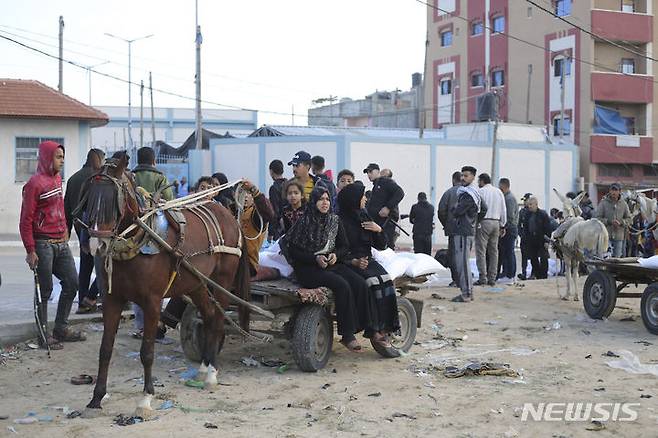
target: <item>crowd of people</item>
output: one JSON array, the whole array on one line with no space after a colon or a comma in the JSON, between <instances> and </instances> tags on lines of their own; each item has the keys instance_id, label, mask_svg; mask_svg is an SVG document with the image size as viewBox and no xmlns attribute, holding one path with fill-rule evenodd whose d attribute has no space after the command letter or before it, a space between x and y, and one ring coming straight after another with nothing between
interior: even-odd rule
<instances>
[{"instance_id":1,"label":"crowd of people","mask_svg":"<svg viewBox=\"0 0 658 438\"><path fill-rule=\"evenodd\" d=\"M242 181L238 194L223 172L202 177L191 187L185 177L171 184L155 164L155 152L147 147L138 149L137 165L132 171L136 186L164 201L224 185L223 189L207 199L211 202L218 202L235 215L245 239L253 281L277 278L279 271L259 265L259 252L266 240L279 242L282 253L294 270L296 280L304 288L329 287L334 293L339 333L345 346L353 352L362 349L355 335L360 332L383 348L393 349L388 336L399 328L395 288L385 269L372 258L372 250L395 249L400 229L399 221L408 218L413 226L413 251L431 255L435 210L422 191L408 214L400 214L400 203L406 194L393 178L393 172L371 162L362 172L373 186L368 190L349 168L341 170L334 181L332 172L325 170L325 159L299 150L288 163L295 177L286 180L283 161L274 160L268 165L272 182L266 196L251 181ZM453 285L462 291L452 301L467 302L473 300L473 286L494 284L498 278L517 278L516 241L520 236L521 270L518 279L542 279L548 276L548 250L551 235L565 216L553 209L550 215L539 207L537 197L526 192L520 210L507 178L500 179L496 188L487 172L479 174L473 166L465 166L452 175L452 186L441 197L436 214L448 240L448 261ZM100 149L90 149L84 166L69 179L63 195L61 172L64 160L64 147L52 141L40 143L37 172L24 187L20 226L29 266L37 272L44 304L38 308L41 321L47 321L47 303L52 291L52 274L61 280L62 287L54 328L47 341L51 348L61 348L61 342L85 340L85 334L68 329L68 317L77 292L79 313L95 312L105 288L103 258L92 250L88 233L75 213L85 182L102 167L105 157ZM623 256L640 245L627 242L632 219L626 203L621 199L619 186L615 183L595 211L587 196L582 197L580 209L584 218L597 217L608 227L613 256ZM176 327L185 307L183 300L172 299L164 310L158 336L163 337L167 326ZM80 240L80 267L77 271L67 241L73 229ZM140 308L134 304L136 337L142 337L143 315ZM474 246L479 277L473 282L469 261ZM525 270L529 260L532 267L531 275L527 277ZM91 272L96 269L96 280L90 285Z\"/></svg>"}]
</instances>

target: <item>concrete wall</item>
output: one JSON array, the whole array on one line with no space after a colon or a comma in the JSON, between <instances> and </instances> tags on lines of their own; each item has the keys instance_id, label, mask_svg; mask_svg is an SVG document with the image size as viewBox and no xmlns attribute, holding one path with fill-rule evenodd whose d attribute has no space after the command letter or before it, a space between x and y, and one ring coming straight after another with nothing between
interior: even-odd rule
<instances>
[{"instance_id":1,"label":"concrete wall","mask_svg":"<svg viewBox=\"0 0 658 438\"><path fill-rule=\"evenodd\" d=\"M65 174L63 180L67 179L81 167L85 160L88 148L88 141L90 128L86 122L18 119L0 119L0 163L3 163L3 171L0 177L0 234L18 234L18 228L22 196L22 188L25 182L15 182L15 153L16 137L56 137L64 139L65 152Z\"/></svg>"},{"instance_id":2,"label":"concrete wall","mask_svg":"<svg viewBox=\"0 0 658 438\"><path fill-rule=\"evenodd\" d=\"M377 162L382 168L387 167L393 170L393 177L405 191L406 195L400 206L401 213L408 213L419 191L426 192L430 201L436 206L443 192L451 186L451 174L465 165L475 166L479 172L491 173L491 142L472 140L456 140L375 138L358 136L324 137L308 137L284 137L212 140L213 171L223 170L231 180L242 177L247 177L257 183L261 190L267 190L271 183L267 170L269 162L276 157L286 164L294 152L303 149L311 153L325 156L328 168L335 169L350 168L367 187L372 187L362 171L370 162ZM552 145L544 143L526 143L515 141L499 141L499 153L496 164L499 176L511 179L512 190L518 199L526 192L531 192L539 198L541 208L561 207L560 201L552 192L553 186L564 193L575 189L578 172L578 148L572 144ZM435 242L445 243L445 238L437 220ZM400 224L411 233L411 225L405 220ZM410 244L411 240L403 235L400 239L401 243ZM286 167L286 176L291 176L290 168Z\"/></svg>"}]
</instances>

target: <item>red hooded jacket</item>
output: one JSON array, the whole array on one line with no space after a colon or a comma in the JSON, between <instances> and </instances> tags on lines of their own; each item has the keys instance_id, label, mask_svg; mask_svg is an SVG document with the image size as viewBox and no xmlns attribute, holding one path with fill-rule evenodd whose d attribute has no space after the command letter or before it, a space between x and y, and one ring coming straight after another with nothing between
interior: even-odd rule
<instances>
[{"instance_id":1,"label":"red hooded jacket","mask_svg":"<svg viewBox=\"0 0 658 438\"><path fill-rule=\"evenodd\" d=\"M52 141L46 141L39 144L38 165L37 171L23 187L23 196L19 228L22 240L27 253L35 251L35 238L60 239L65 238L67 229L62 188L62 179L60 173L55 173L53 166L55 150L64 146Z\"/></svg>"}]
</instances>

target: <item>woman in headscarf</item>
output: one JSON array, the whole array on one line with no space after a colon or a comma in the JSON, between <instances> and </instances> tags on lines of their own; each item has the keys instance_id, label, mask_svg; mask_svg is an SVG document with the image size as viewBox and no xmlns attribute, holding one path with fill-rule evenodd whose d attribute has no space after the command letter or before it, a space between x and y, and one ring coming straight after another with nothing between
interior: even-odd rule
<instances>
[{"instance_id":1,"label":"woman in headscarf","mask_svg":"<svg viewBox=\"0 0 658 438\"><path fill-rule=\"evenodd\" d=\"M312 192L304 214L293 226L284 237L282 243L283 253L293 267L298 281L302 287L309 288L328 287L333 293L335 304L338 332L342 337L341 343L351 351L360 351L361 347L354 334L360 331L357 304L357 299L365 295L367 288L364 280L347 266L341 263L348 250L348 245L344 231L337 216L331 212L331 203L328 189L317 185Z\"/></svg>"},{"instance_id":2,"label":"woman in headscarf","mask_svg":"<svg viewBox=\"0 0 658 438\"><path fill-rule=\"evenodd\" d=\"M346 186L338 193L339 215L349 243L349 252L345 257L345 261L352 271L364 278L369 289L360 316L361 325L365 328L364 335L390 352L392 357L400 355L391 344L389 338L389 334L400 329L395 287L386 270L376 261L372 257L372 248L383 250L387 248L386 235L382 232L382 228L371 219L365 209L366 199L365 194L365 188L362 183L358 182Z\"/></svg>"}]
</instances>

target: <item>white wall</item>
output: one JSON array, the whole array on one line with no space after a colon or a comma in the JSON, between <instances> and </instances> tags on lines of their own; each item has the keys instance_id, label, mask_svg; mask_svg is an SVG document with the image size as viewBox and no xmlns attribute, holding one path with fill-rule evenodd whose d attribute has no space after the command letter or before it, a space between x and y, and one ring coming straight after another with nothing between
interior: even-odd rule
<instances>
[{"instance_id":1,"label":"white wall","mask_svg":"<svg viewBox=\"0 0 658 438\"><path fill-rule=\"evenodd\" d=\"M263 164L259 162L259 143L248 143L244 144L218 144L212 152L212 172L223 172L227 177L229 181L244 178L258 184L259 174L259 169ZM192 185L197 181L191 181Z\"/></svg>"},{"instance_id":2,"label":"white wall","mask_svg":"<svg viewBox=\"0 0 658 438\"><path fill-rule=\"evenodd\" d=\"M3 165L3 171L0 175L0 234L18 234L20 213L22 198L22 188L25 182L15 182L15 137L55 137L64 138L65 153L65 170L64 181L80 169L86 156L87 144L80 144L80 130L78 121L46 121L23 119L0 119L0 161ZM86 143L86 138L81 139ZM87 140L89 134L87 130Z\"/></svg>"},{"instance_id":3,"label":"white wall","mask_svg":"<svg viewBox=\"0 0 658 438\"><path fill-rule=\"evenodd\" d=\"M361 179L369 190L372 186L366 175L361 172L369 163L376 162L382 168L390 168L393 172L393 179L405 190L405 196L400 205L400 214L409 214L412 205L417 202L417 194L422 191L430 195L430 145L388 143L351 142L351 169L355 174L357 179ZM411 234L411 226L408 220L402 220L399 224ZM412 242L411 238L401 233L399 242L408 244Z\"/></svg>"}]
</instances>

